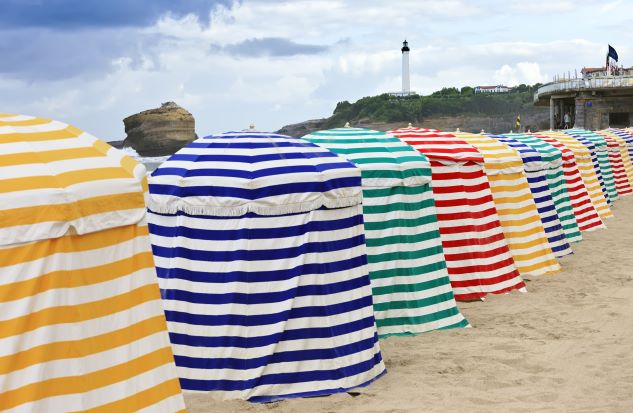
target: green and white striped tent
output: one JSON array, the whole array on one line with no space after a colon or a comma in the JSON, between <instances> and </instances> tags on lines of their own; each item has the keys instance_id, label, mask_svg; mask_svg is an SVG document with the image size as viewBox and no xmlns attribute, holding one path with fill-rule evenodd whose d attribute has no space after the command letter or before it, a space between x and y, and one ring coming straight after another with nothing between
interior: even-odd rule
<instances>
[{"instance_id":1,"label":"green and white striped tent","mask_svg":"<svg viewBox=\"0 0 633 413\"><path fill-rule=\"evenodd\" d=\"M468 323L457 308L447 271L439 230L431 182L430 164L424 155L394 136L385 133L366 129L347 127L311 133L303 138L343 156L358 166L362 170L363 210L367 249L377 328L380 336L415 334L432 330L461 327L467 327Z\"/></svg>"},{"instance_id":2,"label":"green and white striped tent","mask_svg":"<svg viewBox=\"0 0 633 413\"><path fill-rule=\"evenodd\" d=\"M557 148L533 135L519 134L506 134L504 135L527 145L539 152L543 162L546 166L546 174L548 185L550 189L554 203L556 211L558 215L564 232L568 242L578 242L582 240L582 236L575 216L570 196L568 191L564 174L562 152Z\"/></svg>"}]
</instances>

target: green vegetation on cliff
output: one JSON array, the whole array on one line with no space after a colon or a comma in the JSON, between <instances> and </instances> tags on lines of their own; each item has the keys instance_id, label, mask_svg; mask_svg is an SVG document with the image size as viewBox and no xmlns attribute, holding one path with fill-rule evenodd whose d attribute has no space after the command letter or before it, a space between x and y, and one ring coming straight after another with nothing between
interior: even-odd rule
<instances>
[{"instance_id":1,"label":"green vegetation on cliff","mask_svg":"<svg viewBox=\"0 0 633 413\"><path fill-rule=\"evenodd\" d=\"M483 94L475 94L472 87L464 87L459 90L455 88L445 88L430 95L426 96L415 95L406 97L396 97L385 94L369 97L365 97L353 103L347 101L339 102L330 118L326 119L322 127L327 128L337 127L347 122L356 123L360 121L383 122L387 123L400 122L407 122L422 123L425 118L435 116L478 115L499 116L533 113L540 110L533 106L533 95L540 84L529 86L523 84L514 88L509 93Z\"/></svg>"}]
</instances>

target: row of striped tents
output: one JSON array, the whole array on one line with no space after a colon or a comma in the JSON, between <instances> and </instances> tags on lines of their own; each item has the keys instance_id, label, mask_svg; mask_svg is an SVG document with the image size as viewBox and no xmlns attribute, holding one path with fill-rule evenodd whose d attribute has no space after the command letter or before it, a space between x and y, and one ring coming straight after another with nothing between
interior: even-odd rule
<instances>
[{"instance_id":1,"label":"row of striped tents","mask_svg":"<svg viewBox=\"0 0 633 413\"><path fill-rule=\"evenodd\" d=\"M630 180L631 174L633 171L633 167L631 166L630 159L626 142L618 136L605 131L597 131L604 139L608 146L608 151L609 159L613 173L616 189L619 196L623 196L630 195L633 191Z\"/></svg>"},{"instance_id":2,"label":"row of striped tents","mask_svg":"<svg viewBox=\"0 0 633 413\"><path fill-rule=\"evenodd\" d=\"M185 410L161 304L147 227L144 195L146 188L145 168L103 142L76 128L60 122L25 116L0 114L0 410L15 412L51 412L74 411L112 412L181 412Z\"/></svg>"},{"instance_id":3,"label":"row of striped tents","mask_svg":"<svg viewBox=\"0 0 633 413\"><path fill-rule=\"evenodd\" d=\"M431 183L431 167L425 156L394 136L382 132L347 127L311 133L303 138L346 158L360 168L362 179L364 224L374 309L379 336L421 333L432 330L468 326L467 322L457 308L448 275L439 230Z\"/></svg>"},{"instance_id":4,"label":"row of striped tents","mask_svg":"<svg viewBox=\"0 0 633 413\"><path fill-rule=\"evenodd\" d=\"M508 135L503 135L521 143L527 145L538 152L546 169L546 177L548 186L564 233L569 243L582 241L582 237L568 189L564 171L563 152L552 145L532 135L522 134L512 134ZM581 180L572 154L570 154L577 180ZM585 200L590 203L588 195Z\"/></svg>"},{"instance_id":5,"label":"row of striped tents","mask_svg":"<svg viewBox=\"0 0 633 413\"><path fill-rule=\"evenodd\" d=\"M608 129L599 132L602 134L609 137L619 144L620 154L622 159L623 167L629 181L629 183L633 188L633 135L630 135L625 132L612 129Z\"/></svg>"},{"instance_id":6,"label":"row of striped tents","mask_svg":"<svg viewBox=\"0 0 633 413\"><path fill-rule=\"evenodd\" d=\"M565 234L551 192L548 181L547 174L551 168L549 162L545 161L539 152L528 145L508 136L498 135L487 135L497 140L514 149L519 155L523 163L528 184L531 192L551 249L556 257L561 257L572 253L571 247Z\"/></svg>"},{"instance_id":7,"label":"row of striped tents","mask_svg":"<svg viewBox=\"0 0 633 413\"><path fill-rule=\"evenodd\" d=\"M483 134L456 133L457 137L474 146L483 156L485 170L491 187L493 198L506 239L518 270L522 276L533 276L557 273L561 268L551 249L524 171L523 163L517 152L500 141Z\"/></svg>"},{"instance_id":8,"label":"row of striped tents","mask_svg":"<svg viewBox=\"0 0 633 413\"><path fill-rule=\"evenodd\" d=\"M557 140L549 137L545 133L549 134L553 132L544 132L544 133L531 133L529 136L536 138L540 141L553 147L561 152L563 171L568 192L574 213L578 226L581 231L590 231L606 227L595 206L586 186L581 172L581 168L576 160L576 156L572 150Z\"/></svg>"},{"instance_id":9,"label":"row of striped tents","mask_svg":"<svg viewBox=\"0 0 633 413\"><path fill-rule=\"evenodd\" d=\"M150 179L149 219L152 244L169 331L182 388L189 391L211 392L212 397L263 402L286 398L330 394L369 384L386 371L380 352L373 310L364 234L360 171L353 164L331 152L307 141L279 135L246 131L216 135L194 141L180 150L154 171Z\"/></svg>"},{"instance_id":10,"label":"row of striped tents","mask_svg":"<svg viewBox=\"0 0 633 413\"><path fill-rule=\"evenodd\" d=\"M590 150L575 138L562 132L552 131L538 136L549 143L562 145L572 151L584 184L591 200L601 219L613 217L613 213L610 209L605 197L594 167Z\"/></svg>"},{"instance_id":11,"label":"row of striped tents","mask_svg":"<svg viewBox=\"0 0 633 413\"><path fill-rule=\"evenodd\" d=\"M614 203L618 198L618 194L610 162L607 143L603 137L593 132L581 129L570 129L564 131L569 135L574 137L591 151L592 162L597 176L606 199L609 204Z\"/></svg>"},{"instance_id":12,"label":"row of striped tents","mask_svg":"<svg viewBox=\"0 0 633 413\"><path fill-rule=\"evenodd\" d=\"M623 139L627 143L627 147L629 152L629 156L633 159L633 129L626 129L608 128L607 131Z\"/></svg>"},{"instance_id":13,"label":"row of striped tents","mask_svg":"<svg viewBox=\"0 0 633 413\"><path fill-rule=\"evenodd\" d=\"M468 300L479 299L489 293L501 293L516 289L525 290L525 285L518 272L504 236L483 164L483 157L473 146L449 133L433 130L408 127L394 130L389 132L425 155L430 160L432 175L432 185L441 237L449 275L456 300Z\"/></svg>"}]
</instances>

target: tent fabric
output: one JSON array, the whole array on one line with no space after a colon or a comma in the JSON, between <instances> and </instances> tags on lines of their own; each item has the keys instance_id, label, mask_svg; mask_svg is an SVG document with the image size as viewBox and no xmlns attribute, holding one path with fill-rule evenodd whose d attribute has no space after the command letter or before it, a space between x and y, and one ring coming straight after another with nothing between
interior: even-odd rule
<instances>
[{"instance_id":1,"label":"tent fabric","mask_svg":"<svg viewBox=\"0 0 633 413\"><path fill-rule=\"evenodd\" d=\"M501 227L483 165L483 157L475 148L452 134L429 129L409 128L402 128L389 132L425 155L430 161L432 173L432 185L441 237L449 275L456 300L469 300L481 298L489 293L501 293L516 289L524 289L525 285L516 268Z\"/></svg>"},{"instance_id":2,"label":"tent fabric","mask_svg":"<svg viewBox=\"0 0 633 413\"><path fill-rule=\"evenodd\" d=\"M564 176L566 185L574 213L578 226L581 231L591 231L605 227L603 222L595 207L586 187L573 151L555 139L549 137L542 133L530 133L528 136L536 138L545 145L550 145L561 152ZM553 133L550 130L546 133Z\"/></svg>"},{"instance_id":3,"label":"tent fabric","mask_svg":"<svg viewBox=\"0 0 633 413\"><path fill-rule=\"evenodd\" d=\"M566 238L569 243L582 241L582 236L575 215L571 199L568 191L564 173L562 151L534 136L525 134L509 134L504 136L509 137L530 147L538 152L546 168L546 177L552 198ZM576 167L575 172L580 180L579 172ZM587 194L586 201L591 205ZM569 155L573 158L573 153ZM572 166L576 166L575 161Z\"/></svg>"},{"instance_id":4,"label":"tent fabric","mask_svg":"<svg viewBox=\"0 0 633 413\"><path fill-rule=\"evenodd\" d=\"M596 173L592 160L591 153L587 147L573 137L561 132L550 131L539 134L548 143L556 142L561 144L572 151L585 186L593 204L601 219L613 217L613 213L610 209L603 192Z\"/></svg>"},{"instance_id":5,"label":"tent fabric","mask_svg":"<svg viewBox=\"0 0 633 413\"><path fill-rule=\"evenodd\" d=\"M493 198L507 242L519 272L523 276L535 276L560 272L561 268L551 249L524 171L522 160L516 151L501 142L482 134L456 133L456 136L472 145L484 156L484 167L489 180Z\"/></svg>"},{"instance_id":6,"label":"tent fabric","mask_svg":"<svg viewBox=\"0 0 633 413\"><path fill-rule=\"evenodd\" d=\"M572 253L572 251L561 224L548 183L547 174L550 168L548 162L543 159L539 152L526 144L507 136L501 135L486 135L495 139L513 149L518 153L523 162L529 188L531 192L548 240L550 248L556 257L561 257Z\"/></svg>"},{"instance_id":7,"label":"tent fabric","mask_svg":"<svg viewBox=\"0 0 633 413\"><path fill-rule=\"evenodd\" d=\"M150 179L150 195L164 212L150 211L150 229L162 297L183 390L210 392L212 397L222 399L246 399L257 403L286 398L337 393L368 384L384 373L373 311L363 226L361 182L360 171L351 163L331 152L306 141L281 135L247 131L215 135L195 141L180 150L154 171ZM313 209L306 210L307 200Z\"/></svg>"},{"instance_id":8,"label":"tent fabric","mask_svg":"<svg viewBox=\"0 0 633 413\"><path fill-rule=\"evenodd\" d=\"M621 154L624 166L625 171L629 180L630 185L633 187L633 134L629 134L624 130L619 130L611 128L601 132L606 133L618 142L624 149L621 149Z\"/></svg>"},{"instance_id":9,"label":"tent fabric","mask_svg":"<svg viewBox=\"0 0 633 413\"><path fill-rule=\"evenodd\" d=\"M616 188L614 176L612 171L611 164L609 159L608 146L604 138L596 133L582 129L570 129L565 131L568 135L573 136L590 150L592 158L592 162L605 197L610 205L618 199L618 193Z\"/></svg>"},{"instance_id":10,"label":"tent fabric","mask_svg":"<svg viewBox=\"0 0 633 413\"><path fill-rule=\"evenodd\" d=\"M366 243L375 314L379 336L420 333L432 330L468 326L467 322L457 308L447 271L440 236L431 182L431 167L426 157L394 136L382 132L349 127L311 133L302 138L343 156L361 169L363 192L363 209Z\"/></svg>"},{"instance_id":11,"label":"tent fabric","mask_svg":"<svg viewBox=\"0 0 633 413\"><path fill-rule=\"evenodd\" d=\"M630 195L633 191L630 180L631 175L633 172L633 168L630 163L630 159L626 142L618 136L605 131L596 131L600 136L604 138L608 146L609 159L613 173L616 189L619 196L625 196Z\"/></svg>"},{"instance_id":12,"label":"tent fabric","mask_svg":"<svg viewBox=\"0 0 633 413\"><path fill-rule=\"evenodd\" d=\"M145 168L115 149L78 129L63 123L40 118L9 114L0 116L0 273L0 410L49 412L72 411L134 411L185 412L185 407L178 380L157 284L144 210Z\"/></svg>"}]
</instances>

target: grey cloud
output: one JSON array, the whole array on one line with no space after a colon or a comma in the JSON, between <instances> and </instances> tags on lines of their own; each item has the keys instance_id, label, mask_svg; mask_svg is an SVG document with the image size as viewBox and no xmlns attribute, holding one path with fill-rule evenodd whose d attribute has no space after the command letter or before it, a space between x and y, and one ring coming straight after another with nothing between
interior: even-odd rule
<instances>
[{"instance_id":1,"label":"grey cloud","mask_svg":"<svg viewBox=\"0 0 633 413\"><path fill-rule=\"evenodd\" d=\"M240 56L247 56L256 57L267 56L282 57L298 55L307 55L323 53L329 50L330 46L324 45L302 44L288 39L275 37L266 37L262 38L256 38L248 39L232 45L224 46L212 46L211 50L216 52L220 50L231 55Z\"/></svg>"}]
</instances>

